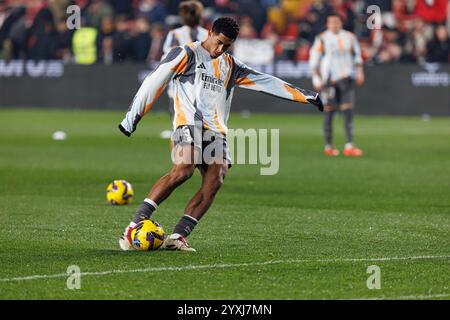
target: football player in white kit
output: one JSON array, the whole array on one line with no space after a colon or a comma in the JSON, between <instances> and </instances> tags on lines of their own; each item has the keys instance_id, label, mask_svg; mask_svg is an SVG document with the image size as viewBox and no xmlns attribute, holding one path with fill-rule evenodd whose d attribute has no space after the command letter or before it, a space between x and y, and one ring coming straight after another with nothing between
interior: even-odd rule
<instances>
[{"instance_id":1,"label":"football player in white kit","mask_svg":"<svg viewBox=\"0 0 450 320\"><path fill-rule=\"evenodd\" d=\"M119 127L126 136L131 136L142 118L150 109L169 82L174 81L174 101L175 113L173 121L174 132L172 136L174 147L172 154L173 165L170 171L159 179L153 186L119 241L122 250L131 250L131 232L138 222L149 219L158 206L179 186L193 175L195 168L198 168L202 176L202 183L200 188L186 206L184 214L175 227L173 233L166 238L162 248L171 250L196 251L185 240L209 208L222 185L231 163L226 137L228 129L227 124L233 93L236 86L263 92L277 97L296 102L313 104L323 112L323 106L318 93L296 87L273 76L259 72L250 68L226 52L238 36L239 26L232 18L224 17L216 20L208 34L208 38L202 42L198 41L184 46L173 48L160 64L143 82ZM205 159L205 154L211 156Z\"/></svg>"},{"instance_id":2,"label":"football player in white kit","mask_svg":"<svg viewBox=\"0 0 450 320\"><path fill-rule=\"evenodd\" d=\"M200 26L204 9L202 3L196 0L187 0L189 1L184 1L179 4L179 15L183 24L181 27L171 30L167 35L163 45L163 56L165 56L169 53L171 49L177 46L183 46L189 43L206 40L208 33L206 29ZM168 110L171 117L173 117L174 111L174 105L173 84L169 83L166 90L169 97L169 106ZM160 135L163 138L170 138L172 134L172 130L163 130Z\"/></svg>"},{"instance_id":3,"label":"football player in white kit","mask_svg":"<svg viewBox=\"0 0 450 320\"><path fill-rule=\"evenodd\" d=\"M354 85L355 79L358 86L364 84L364 73L362 64L361 51L356 36L352 33L342 29L342 24L341 17L337 14L332 13L327 18L327 30L318 35L310 51L310 64L312 71L313 85L315 90L319 91L324 104L324 126L325 146L324 153L329 156L335 156L339 155L339 150L334 147L332 143L332 124L333 116L339 107L342 113L344 118L346 137L346 142L343 152L345 156L349 156L358 157L363 155L363 151L353 144L353 129ZM355 78L351 75L356 71Z\"/></svg>"}]
</instances>

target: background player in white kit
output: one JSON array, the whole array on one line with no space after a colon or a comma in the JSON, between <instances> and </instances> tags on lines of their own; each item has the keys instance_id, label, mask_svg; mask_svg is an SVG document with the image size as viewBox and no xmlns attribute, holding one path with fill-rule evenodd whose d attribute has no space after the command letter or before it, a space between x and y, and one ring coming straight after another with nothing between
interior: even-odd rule
<instances>
[{"instance_id":1,"label":"background player in white kit","mask_svg":"<svg viewBox=\"0 0 450 320\"><path fill-rule=\"evenodd\" d=\"M347 156L362 156L364 152L353 144L353 112L355 95L354 88L354 81L352 74L356 71L356 83L361 86L364 82L364 73L362 64L361 51L356 36L352 33L342 29L342 21L340 15L332 13L327 18L327 30L318 35L310 51L310 64L312 71L312 76L314 89L320 92L324 105L324 123L323 127L325 140L325 146L324 153L329 156L335 156L339 155L339 151L332 145L332 125L333 117L338 108L341 110L344 118L346 138L346 142L343 153Z\"/></svg>"},{"instance_id":2,"label":"background player in white kit","mask_svg":"<svg viewBox=\"0 0 450 320\"><path fill-rule=\"evenodd\" d=\"M192 43L185 46L173 48L154 71L144 80L119 128L128 137L135 131L138 124L164 90L167 84L173 80L174 86L174 102L175 112L173 124L174 132L172 139L174 146L172 169L155 183L119 241L122 250L131 250L131 232L138 222L149 219L158 206L179 186L193 175L195 168L199 169L202 176L202 186L188 203L184 211L184 215L175 227L173 232L165 241L162 248L172 250L195 251L185 240L211 205L222 185L231 163L226 137L228 118L235 86L256 90L291 101L315 104L322 112L323 106L318 93L296 87L273 76L259 72L248 67L226 52L238 36L239 27L233 19L224 17L216 20L205 41ZM199 160L197 154L207 153L207 149L216 151L208 161L204 157ZM200 131L200 142L197 138Z\"/></svg>"},{"instance_id":3,"label":"background player in white kit","mask_svg":"<svg viewBox=\"0 0 450 320\"><path fill-rule=\"evenodd\" d=\"M180 2L178 9L179 9L179 13L183 26L169 31L163 45L163 57L169 53L171 49L177 46L183 46L189 43L197 41L205 41L208 35L208 31L204 28L200 26L204 8L201 2L196 0L189 0L187 1ZM174 113L173 88L172 83L169 83L166 90L169 97L169 106L168 111L172 118ZM170 138L172 134L172 130L163 130L160 135L163 138Z\"/></svg>"}]
</instances>

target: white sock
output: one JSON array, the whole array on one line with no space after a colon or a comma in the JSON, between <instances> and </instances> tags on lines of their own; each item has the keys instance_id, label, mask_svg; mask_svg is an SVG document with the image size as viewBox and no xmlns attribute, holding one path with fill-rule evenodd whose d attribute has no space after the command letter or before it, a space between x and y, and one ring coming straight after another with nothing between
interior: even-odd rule
<instances>
[{"instance_id":1,"label":"white sock","mask_svg":"<svg viewBox=\"0 0 450 320\"><path fill-rule=\"evenodd\" d=\"M145 202L149 204L155 208L155 210L156 210L158 206L152 199L146 198L145 197L144 202Z\"/></svg>"},{"instance_id":2,"label":"white sock","mask_svg":"<svg viewBox=\"0 0 450 320\"><path fill-rule=\"evenodd\" d=\"M187 214L184 214L184 216L186 216L193 220L197 223L198 223L198 220L195 218Z\"/></svg>"},{"instance_id":3,"label":"white sock","mask_svg":"<svg viewBox=\"0 0 450 320\"><path fill-rule=\"evenodd\" d=\"M346 143L344 148L347 149L354 147L352 146L354 145L350 142L348 143Z\"/></svg>"}]
</instances>

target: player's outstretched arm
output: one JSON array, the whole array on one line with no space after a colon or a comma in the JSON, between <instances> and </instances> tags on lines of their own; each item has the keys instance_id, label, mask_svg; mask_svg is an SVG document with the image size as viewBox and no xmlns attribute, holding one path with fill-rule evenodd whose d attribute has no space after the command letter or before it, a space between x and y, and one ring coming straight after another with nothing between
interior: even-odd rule
<instances>
[{"instance_id":1,"label":"player's outstretched arm","mask_svg":"<svg viewBox=\"0 0 450 320\"><path fill-rule=\"evenodd\" d=\"M244 88L258 91L284 99L304 103L310 103L316 106L321 111L323 111L323 105L318 93L313 91L297 87L274 76L267 74L261 73L235 60L236 64L235 83L237 85Z\"/></svg>"},{"instance_id":2,"label":"player's outstretched arm","mask_svg":"<svg viewBox=\"0 0 450 320\"><path fill-rule=\"evenodd\" d=\"M311 46L310 53L309 64L311 69L312 75L312 81L314 90L319 91L323 90L324 85L323 80L320 73L320 62L322 58L324 52L324 48L323 41L320 35L316 37L312 47Z\"/></svg>"},{"instance_id":3,"label":"player's outstretched arm","mask_svg":"<svg viewBox=\"0 0 450 320\"><path fill-rule=\"evenodd\" d=\"M150 109L156 100L164 90L167 84L172 80L174 76L183 73L187 64L187 52L181 47L175 47L170 51L151 74L147 76L136 94L123 121L120 123L119 128L121 132L128 136L135 131L138 123L141 119Z\"/></svg>"},{"instance_id":4,"label":"player's outstretched arm","mask_svg":"<svg viewBox=\"0 0 450 320\"><path fill-rule=\"evenodd\" d=\"M364 78L363 61L361 53L361 49L357 39L355 35L352 34L352 47L354 62L356 70L356 81L357 85L361 85L363 84L365 80Z\"/></svg>"}]
</instances>

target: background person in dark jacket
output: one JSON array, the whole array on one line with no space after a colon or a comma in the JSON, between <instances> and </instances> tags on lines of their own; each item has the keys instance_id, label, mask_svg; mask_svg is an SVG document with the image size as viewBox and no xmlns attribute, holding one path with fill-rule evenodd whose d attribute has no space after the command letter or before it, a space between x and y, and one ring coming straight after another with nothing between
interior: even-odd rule
<instances>
[{"instance_id":1,"label":"background person in dark jacket","mask_svg":"<svg viewBox=\"0 0 450 320\"><path fill-rule=\"evenodd\" d=\"M148 22L145 17L141 17L136 20L135 29L135 33L132 38L132 56L134 61L141 62L145 62L147 58L151 45L152 40L150 34L150 27Z\"/></svg>"},{"instance_id":2,"label":"background person in dark jacket","mask_svg":"<svg viewBox=\"0 0 450 320\"><path fill-rule=\"evenodd\" d=\"M446 63L450 62L450 41L447 29L444 25L440 25L435 28L434 36L432 41L428 42L427 47L427 59L426 57L427 62L435 62Z\"/></svg>"}]
</instances>

